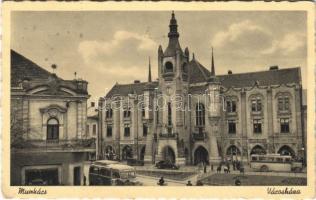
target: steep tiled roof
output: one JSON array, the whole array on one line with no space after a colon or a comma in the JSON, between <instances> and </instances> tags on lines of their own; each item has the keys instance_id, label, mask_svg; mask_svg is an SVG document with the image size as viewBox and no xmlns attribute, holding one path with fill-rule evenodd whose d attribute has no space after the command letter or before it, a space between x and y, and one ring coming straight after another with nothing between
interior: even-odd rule
<instances>
[{"instance_id":1,"label":"steep tiled roof","mask_svg":"<svg viewBox=\"0 0 316 200\"><path fill-rule=\"evenodd\" d=\"M149 82L142 82L142 83L124 84L115 84L109 92L107 93L106 98L109 98L115 95L127 96L129 94L134 94L141 95L143 92L145 88L148 83ZM158 86L158 82L152 82L153 86L156 87Z\"/></svg>"},{"instance_id":2,"label":"steep tiled roof","mask_svg":"<svg viewBox=\"0 0 316 200\"><path fill-rule=\"evenodd\" d=\"M189 83L196 83L203 82L207 81L209 76L210 76L210 72L201 64L195 59L192 59L188 64L189 71L190 77Z\"/></svg>"},{"instance_id":3,"label":"steep tiled roof","mask_svg":"<svg viewBox=\"0 0 316 200\"><path fill-rule=\"evenodd\" d=\"M259 85L263 86L272 85L286 84L293 83L300 83L301 79L300 74L300 69L301 68L297 67L295 68L290 68L274 70L271 70L255 72L245 73L235 74L219 75L218 77L223 85L223 86L228 87L246 87L253 86L257 80Z\"/></svg>"},{"instance_id":4,"label":"steep tiled roof","mask_svg":"<svg viewBox=\"0 0 316 200\"><path fill-rule=\"evenodd\" d=\"M11 50L11 86L18 86L19 82L23 81L26 78L30 80L35 79L48 79L48 77L52 74L39 66L30 60L21 55L13 50Z\"/></svg>"},{"instance_id":5,"label":"steep tiled roof","mask_svg":"<svg viewBox=\"0 0 316 200\"><path fill-rule=\"evenodd\" d=\"M300 83L301 79L300 74L300 67L294 68L288 68L284 69L272 70L254 72L234 74L217 75L217 76L224 87L249 87L254 85L256 81L262 86L271 85L285 84L292 83ZM201 64L195 59L193 59L189 62L190 76L190 84L195 83L206 82L210 75L210 71Z\"/></svg>"},{"instance_id":6,"label":"steep tiled roof","mask_svg":"<svg viewBox=\"0 0 316 200\"><path fill-rule=\"evenodd\" d=\"M165 51L164 52L164 56L168 57L168 56L172 57L170 56L175 56L177 50L179 50L182 55L184 54L180 45L179 41L177 40L171 40L168 45Z\"/></svg>"}]
</instances>

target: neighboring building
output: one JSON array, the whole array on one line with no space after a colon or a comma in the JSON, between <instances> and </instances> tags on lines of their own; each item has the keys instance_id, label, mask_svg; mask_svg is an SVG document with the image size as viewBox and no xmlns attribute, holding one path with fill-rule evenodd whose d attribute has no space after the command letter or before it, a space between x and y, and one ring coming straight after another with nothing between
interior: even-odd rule
<instances>
[{"instance_id":1,"label":"neighboring building","mask_svg":"<svg viewBox=\"0 0 316 200\"><path fill-rule=\"evenodd\" d=\"M95 140L86 134L87 112L87 100L89 97L87 90L87 82L83 80L64 80L45 70L23 56L12 50L11 51L11 171L11 185L29 185L33 184L64 185L83 185L83 168L84 162L92 158L95 154L96 149Z\"/></svg>"},{"instance_id":2,"label":"neighboring building","mask_svg":"<svg viewBox=\"0 0 316 200\"><path fill-rule=\"evenodd\" d=\"M87 115L87 122L86 131L86 135L92 138L97 138L98 128L98 111L96 107L95 106L95 102L91 102L91 104L88 108Z\"/></svg>"},{"instance_id":3,"label":"neighboring building","mask_svg":"<svg viewBox=\"0 0 316 200\"><path fill-rule=\"evenodd\" d=\"M109 151L113 151L123 160L130 158L142 159L149 163L154 163L161 160L170 160L178 164L196 164L200 162L207 162L216 163L226 158L248 161L251 154L277 153L284 154L289 154L295 157L301 157L304 137L302 127L302 89L300 68L279 69L276 65L265 71L235 74L230 71L224 75L216 75L213 53L209 71L194 56L190 59L188 47L183 52L178 39L177 22L173 12L169 27L169 44L165 50L159 45L158 52L158 81L151 81L151 67L149 62L149 69L148 82L143 83L136 81L131 84L115 84L105 97L100 99L99 106L108 108L102 110L100 117L99 154L106 155ZM183 101L177 101L180 97Z\"/></svg>"}]
</instances>

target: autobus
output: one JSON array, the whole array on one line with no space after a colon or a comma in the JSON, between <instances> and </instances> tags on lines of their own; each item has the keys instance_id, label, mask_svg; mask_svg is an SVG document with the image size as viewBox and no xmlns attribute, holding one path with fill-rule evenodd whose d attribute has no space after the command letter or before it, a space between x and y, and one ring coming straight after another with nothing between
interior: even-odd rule
<instances>
[{"instance_id":1,"label":"autobus","mask_svg":"<svg viewBox=\"0 0 316 200\"><path fill-rule=\"evenodd\" d=\"M136 172L135 168L127 165L117 163L113 163L102 161L96 161L96 162L90 165L89 172L89 185L107 185L111 186L112 185L121 186L130 185L128 186L137 185L141 185L141 183L140 182L136 180Z\"/></svg>"},{"instance_id":2,"label":"autobus","mask_svg":"<svg viewBox=\"0 0 316 200\"><path fill-rule=\"evenodd\" d=\"M286 155L274 154L268 154L264 155L251 155L251 159L250 166L253 170L258 171L266 172L271 171L279 171L288 172L292 171L297 172L301 172L303 167L301 162L295 161L293 160L291 156Z\"/></svg>"}]
</instances>

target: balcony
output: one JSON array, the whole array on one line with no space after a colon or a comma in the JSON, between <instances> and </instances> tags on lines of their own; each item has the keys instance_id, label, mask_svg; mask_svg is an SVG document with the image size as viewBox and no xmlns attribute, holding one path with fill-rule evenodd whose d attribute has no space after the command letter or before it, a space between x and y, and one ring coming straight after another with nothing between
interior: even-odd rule
<instances>
[{"instance_id":1,"label":"balcony","mask_svg":"<svg viewBox=\"0 0 316 200\"><path fill-rule=\"evenodd\" d=\"M177 133L160 133L159 136L160 139L176 139L177 137Z\"/></svg>"},{"instance_id":2,"label":"balcony","mask_svg":"<svg viewBox=\"0 0 316 200\"><path fill-rule=\"evenodd\" d=\"M207 137L206 133L205 132L201 132L199 133L193 133L192 136L194 141L202 141L206 139Z\"/></svg>"},{"instance_id":3,"label":"balcony","mask_svg":"<svg viewBox=\"0 0 316 200\"><path fill-rule=\"evenodd\" d=\"M96 148L96 145L95 138L90 138L92 139L83 139L61 140L23 140L17 141L12 144L11 145L13 149L17 150L21 150L25 151L32 150L56 152L95 152Z\"/></svg>"}]
</instances>

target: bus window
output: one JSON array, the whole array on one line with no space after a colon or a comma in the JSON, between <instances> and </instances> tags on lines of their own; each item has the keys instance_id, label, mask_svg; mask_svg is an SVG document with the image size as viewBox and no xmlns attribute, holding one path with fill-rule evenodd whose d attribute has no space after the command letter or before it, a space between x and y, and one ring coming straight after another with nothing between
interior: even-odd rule
<instances>
[{"instance_id":1,"label":"bus window","mask_svg":"<svg viewBox=\"0 0 316 200\"><path fill-rule=\"evenodd\" d=\"M267 157L266 160L270 162L273 162L274 160L274 158L272 157Z\"/></svg>"},{"instance_id":2,"label":"bus window","mask_svg":"<svg viewBox=\"0 0 316 200\"><path fill-rule=\"evenodd\" d=\"M277 163L278 162L282 162L281 163L283 162L283 158L276 158Z\"/></svg>"},{"instance_id":3,"label":"bus window","mask_svg":"<svg viewBox=\"0 0 316 200\"><path fill-rule=\"evenodd\" d=\"M100 175L106 176L106 169L102 168L100 170Z\"/></svg>"},{"instance_id":4,"label":"bus window","mask_svg":"<svg viewBox=\"0 0 316 200\"><path fill-rule=\"evenodd\" d=\"M89 170L89 173L93 173L98 174L98 168L97 167L91 166Z\"/></svg>"},{"instance_id":5,"label":"bus window","mask_svg":"<svg viewBox=\"0 0 316 200\"><path fill-rule=\"evenodd\" d=\"M112 176L113 174L113 178L120 178L119 172L115 171L114 170Z\"/></svg>"},{"instance_id":6,"label":"bus window","mask_svg":"<svg viewBox=\"0 0 316 200\"><path fill-rule=\"evenodd\" d=\"M105 175L109 177L111 177L111 170L109 169L105 169Z\"/></svg>"},{"instance_id":7,"label":"bus window","mask_svg":"<svg viewBox=\"0 0 316 200\"><path fill-rule=\"evenodd\" d=\"M289 158L285 158L285 162L291 162L291 159Z\"/></svg>"},{"instance_id":8,"label":"bus window","mask_svg":"<svg viewBox=\"0 0 316 200\"><path fill-rule=\"evenodd\" d=\"M252 157L252 161L257 161L257 157Z\"/></svg>"},{"instance_id":9,"label":"bus window","mask_svg":"<svg viewBox=\"0 0 316 200\"><path fill-rule=\"evenodd\" d=\"M261 161L265 161L266 160L265 157L259 157L260 162Z\"/></svg>"},{"instance_id":10,"label":"bus window","mask_svg":"<svg viewBox=\"0 0 316 200\"><path fill-rule=\"evenodd\" d=\"M128 172L120 172L120 175L122 179L134 178L135 176L135 172L131 171L126 171Z\"/></svg>"}]
</instances>

